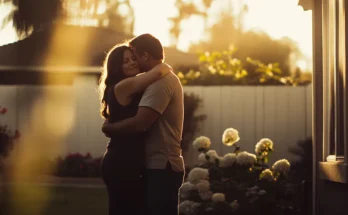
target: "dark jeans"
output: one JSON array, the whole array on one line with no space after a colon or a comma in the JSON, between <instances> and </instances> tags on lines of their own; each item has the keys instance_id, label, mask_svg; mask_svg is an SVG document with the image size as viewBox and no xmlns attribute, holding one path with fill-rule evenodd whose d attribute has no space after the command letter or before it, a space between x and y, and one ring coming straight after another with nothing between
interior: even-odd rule
<instances>
[{"instance_id":1,"label":"dark jeans","mask_svg":"<svg viewBox=\"0 0 348 215\"><path fill-rule=\"evenodd\" d=\"M172 170L169 161L166 169L147 169L145 174L146 184L146 195L147 215L178 215L179 194L179 190L183 182L184 172L177 172Z\"/></svg>"}]
</instances>

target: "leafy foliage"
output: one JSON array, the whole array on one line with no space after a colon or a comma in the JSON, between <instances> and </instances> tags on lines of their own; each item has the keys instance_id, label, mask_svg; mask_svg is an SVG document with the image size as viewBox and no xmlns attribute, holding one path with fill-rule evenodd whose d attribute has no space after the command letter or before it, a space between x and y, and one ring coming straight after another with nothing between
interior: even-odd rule
<instances>
[{"instance_id":1,"label":"leafy foliage","mask_svg":"<svg viewBox=\"0 0 348 215\"><path fill-rule=\"evenodd\" d=\"M289 38L285 37L280 39L273 39L266 33L262 31L250 30L246 32L243 28L243 23L240 19L240 16L235 16L230 13L224 12L226 13L221 13L220 17L217 22L207 29L207 34L210 36L206 40L197 42L196 44L192 44L190 48L190 52L201 53L206 51L211 52L216 51L220 52L226 50L226 47L231 47L232 45L235 49L234 57L240 59L247 59L248 57L259 60L267 65L274 62L278 62L282 73L282 75L289 75L295 70L297 61L305 58L297 44ZM245 69L249 71L253 70L252 65L245 65ZM244 13L242 8L240 13Z\"/></svg>"},{"instance_id":2,"label":"leafy foliage","mask_svg":"<svg viewBox=\"0 0 348 215\"><path fill-rule=\"evenodd\" d=\"M0 176L5 173L6 168L5 167L5 160L10 154L14 147L15 141L17 139L21 136L18 130L14 130L10 128L9 128L7 124L3 124L4 120L1 120L0 127ZM0 106L0 119L8 112L7 108Z\"/></svg>"},{"instance_id":3,"label":"leafy foliage","mask_svg":"<svg viewBox=\"0 0 348 215\"><path fill-rule=\"evenodd\" d=\"M65 177L100 177L100 163L102 158L101 157L97 158L92 158L92 157L88 152L85 156L79 153L73 153L75 154L70 154L68 155L64 158L59 157L56 161L56 170L55 174L56 176Z\"/></svg>"},{"instance_id":4,"label":"leafy foliage","mask_svg":"<svg viewBox=\"0 0 348 215\"><path fill-rule=\"evenodd\" d=\"M308 138L304 140L298 141L297 146L289 149L289 152L298 157L298 159L292 162L292 166L291 170L289 174L289 178L292 182L297 183L301 183L303 195L299 197L301 198L301 204L303 204L304 214L312 214L312 187L313 179L312 181L313 169L313 142L312 138Z\"/></svg>"},{"instance_id":5,"label":"leafy foliage","mask_svg":"<svg viewBox=\"0 0 348 215\"><path fill-rule=\"evenodd\" d=\"M181 145L182 149L186 150L188 146L192 141L195 134L198 129L199 123L206 119L206 115L200 114L202 115L196 115L196 112L200 105L202 100L197 95L190 93L192 94L185 93L184 96L184 114L183 133Z\"/></svg>"},{"instance_id":6,"label":"leafy foliage","mask_svg":"<svg viewBox=\"0 0 348 215\"><path fill-rule=\"evenodd\" d=\"M178 73L177 74L183 85L290 85L292 86L308 84L308 81L303 81L296 76L285 75L282 71L279 63L269 63L267 64L249 57L244 60L239 59L235 57L236 49L231 48L231 49L222 51L206 52L199 55L200 64L198 68L191 69L184 71L179 69L186 69L184 68L177 68Z\"/></svg>"},{"instance_id":7,"label":"leafy foliage","mask_svg":"<svg viewBox=\"0 0 348 215\"><path fill-rule=\"evenodd\" d=\"M313 159L312 138L307 138L307 139L299 141L298 142L296 146L297 147L288 148L290 149L288 151L292 154L297 156L298 160L293 161L293 166L291 175L293 180L300 182L304 180L311 181L312 179L312 171L313 167L312 165Z\"/></svg>"},{"instance_id":8,"label":"leafy foliage","mask_svg":"<svg viewBox=\"0 0 348 215\"><path fill-rule=\"evenodd\" d=\"M20 137L20 134L18 130L14 130L14 131L5 124L0 124L0 161L1 163L1 158L3 158L7 157L10 153L14 146L14 140ZM3 117L7 112L8 111L7 108L0 106L0 117Z\"/></svg>"},{"instance_id":9,"label":"leafy foliage","mask_svg":"<svg viewBox=\"0 0 348 215\"><path fill-rule=\"evenodd\" d=\"M135 23L134 11L129 0L122 1L114 0L104 0L103 2L106 6L105 10L99 10L102 4L99 0L88 1L84 0L6 0L6 2L11 2L14 8L12 12L5 18L0 26L4 27L13 20L13 25L16 30L19 37L24 38L28 36L34 32L42 30L47 27L51 27L54 23L85 24L89 22L95 25L104 27L130 34L132 34L134 29L134 21ZM127 11L126 15L121 15L120 8L128 10Z\"/></svg>"},{"instance_id":10,"label":"leafy foliage","mask_svg":"<svg viewBox=\"0 0 348 215\"><path fill-rule=\"evenodd\" d=\"M12 0L12 5L14 6L14 10L5 18L3 25L5 25L12 20L14 28L16 29L17 33L20 37L25 37L29 35L33 32L37 31L43 28L48 25L52 25L53 23L57 21L64 16L63 0L52 0L48 1L44 0Z\"/></svg>"},{"instance_id":11,"label":"leafy foliage","mask_svg":"<svg viewBox=\"0 0 348 215\"><path fill-rule=\"evenodd\" d=\"M185 20L190 18L190 17L195 15L203 17L205 19L205 23L207 23L208 13L208 9L209 9L211 5L213 0L203 0L202 2L204 6L204 10L200 10L193 1L190 1L176 0L175 5L178 10L178 12L177 16L168 19L172 22L172 26L170 30L170 33L174 39L174 43L172 44L176 44L179 38L182 31L181 27L181 23Z\"/></svg>"}]
</instances>

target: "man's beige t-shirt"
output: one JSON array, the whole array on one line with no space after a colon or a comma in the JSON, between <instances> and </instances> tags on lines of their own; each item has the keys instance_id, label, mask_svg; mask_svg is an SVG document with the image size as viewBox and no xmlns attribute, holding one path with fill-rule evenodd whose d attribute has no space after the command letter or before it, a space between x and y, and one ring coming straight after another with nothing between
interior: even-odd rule
<instances>
[{"instance_id":1,"label":"man's beige t-shirt","mask_svg":"<svg viewBox=\"0 0 348 215\"><path fill-rule=\"evenodd\" d=\"M145 140L146 164L147 169L164 169L169 161L173 170L180 172L184 171L184 163L182 155L182 151L180 146L182 134L184 114L183 95L183 88L178 78L174 73L170 72L161 79L150 85L145 91L139 104L139 107L148 107L156 111L161 114L159 117L149 129L148 134Z\"/></svg>"}]
</instances>

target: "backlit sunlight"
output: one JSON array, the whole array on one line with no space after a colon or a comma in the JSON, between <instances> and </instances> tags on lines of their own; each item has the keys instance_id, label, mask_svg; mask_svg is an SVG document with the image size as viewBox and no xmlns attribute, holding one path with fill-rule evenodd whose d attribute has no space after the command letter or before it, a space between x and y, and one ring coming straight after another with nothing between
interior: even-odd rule
<instances>
[{"instance_id":1,"label":"backlit sunlight","mask_svg":"<svg viewBox=\"0 0 348 215\"><path fill-rule=\"evenodd\" d=\"M312 42L311 11L303 11L302 7L297 5L298 0L244 0L248 7L248 11L242 18L244 25L244 30L261 30L266 32L272 37L277 39L286 36L297 42L305 56L306 68L311 61L312 49ZM175 6L175 0L149 0L143 1L135 0L131 0L131 4L134 10L135 18L134 35L138 35L144 33L149 33L153 34L161 40L164 45L172 45L173 41L169 31L172 25L168 18L173 17L177 14L177 10ZM194 16L182 22L181 26L182 32L176 44L174 44L179 50L187 51L191 43L206 39L207 35L204 31L204 22L202 17L197 16ZM208 25L210 26L215 23L220 13L230 10L233 11L233 7L237 8L241 6L238 0L221 0L214 1L208 12ZM16 41L17 39L13 30L10 25L0 32L0 45ZM97 25L96 20L87 19L82 22L71 20L71 23L83 25ZM0 21L10 10L10 5L2 5L0 8ZM102 0L97 10L98 14L102 13L107 9L105 4ZM127 13L126 8L122 13ZM301 65L303 68L303 61Z\"/></svg>"},{"instance_id":2,"label":"backlit sunlight","mask_svg":"<svg viewBox=\"0 0 348 215\"><path fill-rule=\"evenodd\" d=\"M203 77L204 73L200 70L203 64L198 66L198 57L193 52L192 45L207 41L209 37L208 30L220 19L222 14L234 14L236 17L228 16L230 22L219 22L221 27L211 31L214 36L210 44L200 43L204 53L200 59L204 58L209 63L204 63L208 76L204 76L203 81L211 82L215 85L219 84L225 88L229 88L220 80L229 80L233 83L241 84L250 83L255 86L261 84L280 84L307 83L311 83L312 57L312 12L303 10L298 4L298 0L213 0L210 8L205 9L202 0L182 0L196 3L198 8L202 10L199 15L189 16L180 23L176 22L178 28L172 28L173 23L170 19L177 16L179 12L176 6L176 0L131 0L126 4L122 1L114 1L101 0L92 6L87 2L93 2L87 0L83 8L81 1L72 1L73 3L67 12L67 16L62 18L64 25L52 25L56 20L50 21L48 26L54 26L50 34L34 37L22 43L15 44L12 55L7 52L9 46L4 48L4 56L11 56L7 59L16 59L16 54L26 48L20 44L30 43L29 52L22 55L28 59L21 64L15 61L11 66L16 68L22 65L24 72L31 70L26 66L32 62L27 56L40 50L43 54L33 60L33 67L43 69L36 71L40 80L38 85L31 84L5 83L7 88L16 89L16 96L9 96L12 105L17 112L13 119L21 132L21 136L14 156L10 158L9 182L26 182L36 177L38 172L43 172L45 176L53 175L56 167L54 162L42 164L45 158L56 158L72 149L90 150L87 146L95 144L91 138L87 144L81 136L94 132L103 136L98 139L106 138L99 129L94 131L90 125L101 127L93 117L98 113L97 108L91 112L90 104L100 105L92 100L96 93L97 80L100 74L102 57L104 59L104 49L126 35L139 35L145 33L150 33L159 38L163 45L174 49L166 49L166 54L172 52L172 58L179 59L180 67L185 67L182 59L186 58L193 62L189 66L193 65L198 67L187 72L174 68L180 72L177 76L181 79L185 77ZM311 85L301 86L299 96L293 97L289 87L277 88L273 87L268 90L254 90L250 87L245 88L236 87L240 91L225 91L220 88L210 88L204 91L199 88L190 88L193 93L198 92L206 101L204 111L213 110L219 110L217 114L218 118L207 117L208 122L205 126L206 131L211 130L215 132L219 127L231 121L225 116L231 116L233 123L241 122L240 126L242 130L249 126L249 122L255 124L254 131L260 123L262 130L262 135L268 132L279 133L276 127L282 123L287 126L284 132L292 134L297 132L298 120L292 120L293 116L298 116L311 123L310 113L311 109L306 107L312 100L304 100L311 95ZM10 208L14 214L21 214L25 212L32 214L42 214L49 205L53 195L53 188L49 186L43 186L39 189L14 183L8 188L10 196ZM232 43L246 44L250 46L240 50L249 50L258 52L255 58L267 56L276 57L281 56L281 58L273 58L264 64L256 59L246 58L250 56L233 57L227 46L233 46L230 39L225 43L221 42L222 52L225 58L218 59L219 53L215 53L219 38L225 39L236 38ZM64 71L57 72L57 76L52 75L52 68L57 69L65 58L58 58L63 56L74 61L72 67L85 66L94 71L90 73L75 71L71 72L71 84L56 84L56 79L60 78ZM263 35L259 37L245 37L241 30L248 31L260 31L265 32L273 39L289 38L297 44L304 56L297 56L297 52L288 49L292 44L288 46L273 41ZM15 42L19 39L10 21L0 29L0 46ZM10 3L2 3L0 7L0 28L3 21L14 8ZM109 29L101 31L100 28L79 28L67 26L75 31L68 31L66 23L75 25L88 26L109 27ZM40 205L28 209L22 206L23 202L40 202ZM290 109L298 111L305 110L301 115L291 112L293 115L283 115L281 111ZM47 23L46 18L43 23L36 24L34 29L46 33L42 29ZM276 44L278 49L283 49L285 54L278 54L269 44ZM234 102L236 108L233 112L227 110L224 106L230 108L229 102ZM263 170L268 161L268 156L266 161L265 157L258 168ZM251 61L250 68L245 67L241 59ZM301 78L296 77L292 79L293 74L300 74L302 79L297 82L289 82ZM229 23L237 23L240 28L228 28ZM302 123L306 129L299 129L298 133L306 134L307 124ZM261 44L265 44L262 49L269 51L268 56L260 48L254 49ZM180 33L177 39L171 33L172 29ZM12 61L2 61L1 66L9 66ZM107 71L112 78L114 73L113 68L107 68ZM247 171L256 161L256 154L251 160L255 160L247 166ZM88 171L80 162L78 171ZM110 7L110 2L115 3L124 5L119 7ZM26 93L23 100L19 99L19 91ZM65 55L68 51L61 44L69 44L69 55ZM243 114L244 110L250 110L255 115ZM81 31L81 36L73 34L81 29L90 31ZM279 78L283 71L288 72L284 78ZM120 30L119 38L115 39L115 32ZM110 85L105 92L109 92L115 86ZM282 63L269 63L274 59ZM258 155L257 160L263 155L262 150ZM106 42L104 46L100 45L99 41ZM288 66L284 70L279 64ZM245 103L235 102L238 98ZM269 118L265 123L259 120ZM237 113L238 117L234 117L230 114ZM59 200L59 208L64 202ZM187 53L178 52L174 47L178 49ZM5 74L14 75L6 70ZM272 121L279 123L271 126ZM281 143L284 151L286 144ZM218 150L223 151L222 144ZM245 81L249 76L251 81ZM290 125L295 125L292 131ZM191 117L196 118L195 112ZM257 41L251 45L250 41ZM43 45L39 49L37 44ZM69 145L69 141L76 145ZM267 116L263 113L272 113ZM253 40L249 38L262 38ZM71 64L68 60L66 66ZM70 0L62 0L66 3ZM229 36L228 31L233 32ZM41 64L35 64L36 60ZM280 98L285 100L278 102ZM306 101L302 106L298 105ZM265 42L260 42L263 38ZM75 40L71 40L73 36ZM172 64L167 60L168 64ZM255 72L251 69L255 68Z\"/></svg>"},{"instance_id":3,"label":"backlit sunlight","mask_svg":"<svg viewBox=\"0 0 348 215\"><path fill-rule=\"evenodd\" d=\"M70 133L75 120L75 95L69 86L44 87L41 91L37 92L39 96L33 102L29 110L31 116L26 125L21 125L20 129L22 132L21 140L19 143L21 146L17 153L16 162L13 162L11 180L18 181L23 181L33 178L38 170L46 172L50 174L54 171L53 163L49 163L42 165L42 160L46 157L56 157L65 152L66 146L63 142L65 137ZM23 186L20 184L14 184L10 190L12 201L11 209L17 214L23 214L23 210L27 210L22 207L22 202L35 201L44 203L39 207L31 208L30 211L31 214L41 214L50 200L51 186L43 187L38 191L32 189L34 188L27 186ZM49 44L48 51L43 61L45 65L55 60L52 53L56 53L60 48L61 41L71 37L58 27L55 32ZM76 59L83 61L84 47L87 47L87 41L91 41L88 34L82 40L81 48L77 54ZM50 78L49 73L45 73L42 78L43 83L49 85L55 81ZM38 90L34 86L33 91Z\"/></svg>"}]
</instances>

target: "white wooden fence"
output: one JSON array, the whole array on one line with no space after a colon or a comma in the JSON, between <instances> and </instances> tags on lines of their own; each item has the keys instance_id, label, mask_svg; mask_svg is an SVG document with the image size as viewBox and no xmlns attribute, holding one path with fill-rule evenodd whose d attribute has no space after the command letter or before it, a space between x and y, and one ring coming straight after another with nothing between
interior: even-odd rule
<instances>
[{"instance_id":1,"label":"white wooden fence","mask_svg":"<svg viewBox=\"0 0 348 215\"><path fill-rule=\"evenodd\" d=\"M202 105L197 113L206 114L207 118L202 125L196 136L203 135L209 137L212 141L212 147L221 155L231 151L233 149L222 144L222 136L223 132L226 128L233 127L239 131L240 138L239 145L242 149L253 153L255 144L262 138L268 138L272 139L275 145L275 151L272 155L271 160L282 158L295 159L288 151L288 148L295 146L298 140L302 140L311 136L312 118L311 112L312 104L311 85L307 86L294 87L280 86L258 86L190 87L185 87L185 92L190 93L194 93L203 98ZM185 160L187 164L192 164L196 162L197 158L197 154L191 147L185 155Z\"/></svg>"},{"instance_id":2,"label":"white wooden fence","mask_svg":"<svg viewBox=\"0 0 348 215\"><path fill-rule=\"evenodd\" d=\"M204 135L212 139L212 147L221 155L232 150L220 142L224 129L232 127L238 130L241 138L240 145L244 151L254 152L254 146L261 138L266 137L272 139L275 144L275 152L272 156L272 160L280 158L293 158L288 152L288 148L296 145L297 141L311 136L312 119L311 112L312 99L311 92L311 85L298 87L272 86L216 86L212 87L194 86L185 86L184 91L188 93L195 93L204 100L197 114L207 114L207 119L202 123L196 136ZM14 128L18 128L22 131L29 131L33 121L37 122L44 121L41 129L44 133L49 124L55 124L59 121L61 128L66 130L61 146L61 153L78 152L85 153L89 152L94 156L100 156L104 153L107 140L101 132L102 120L99 115L99 105L95 77L89 76L78 76L72 86L0 86L0 105L7 107L9 111L6 115L1 116L0 123L5 123ZM33 106L41 99L41 95L46 92L54 92L55 96L47 100L50 104L43 114L34 114ZM190 147L184 154L186 164L190 166L196 162L197 152ZM49 140L46 145L49 149Z\"/></svg>"}]
</instances>

